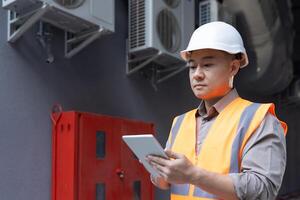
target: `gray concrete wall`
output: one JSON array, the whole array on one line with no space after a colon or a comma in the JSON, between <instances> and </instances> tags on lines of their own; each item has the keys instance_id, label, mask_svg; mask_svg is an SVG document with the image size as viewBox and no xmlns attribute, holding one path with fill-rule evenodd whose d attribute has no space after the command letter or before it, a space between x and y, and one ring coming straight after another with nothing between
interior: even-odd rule
<instances>
[{"instance_id":1,"label":"gray concrete wall","mask_svg":"<svg viewBox=\"0 0 300 200\"><path fill-rule=\"evenodd\" d=\"M56 61L52 64L45 64L45 55L34 37L38 27L34 27L28 32L16 43L12 45L6 42L6 12L0 9L0 138L0 200L50 200L51 160L51 124L49 116L52 105L58 102L67 110L75 110L98 113L153 122L155 123L160 142L165 143L172 117L189 109L195 107L198 103L193 96L190 90L186 71L161 85L157 93L147 81L140 77L128 78L125 74L125 41L127 37L127 1L116 1L116 32L95 42L69 61L63 57L63 31L54 28L53 49ZM282 117L288 119L292 127L288 137L290 146L289 151L294 153L289 156L289 165L287 178L284 187L284 192L299 188L296 181L300 179L300 175L295 168L299 166L299 153L295 153L299 143L297 132L300 127L298 121L300 113L298 108L282 112ZM167 192L157 191L157 199L167 199Z\"/></svg>"}]
</instances>

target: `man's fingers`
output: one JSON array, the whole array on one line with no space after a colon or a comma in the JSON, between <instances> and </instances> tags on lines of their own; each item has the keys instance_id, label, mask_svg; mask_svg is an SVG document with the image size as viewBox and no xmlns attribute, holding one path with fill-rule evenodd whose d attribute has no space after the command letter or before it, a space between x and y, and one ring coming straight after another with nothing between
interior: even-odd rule
<instances>
[{"instance_id":1,"label":"man's fingers","mask_svg":"<svg viewBox=\"0 0 300 200\"><path fill-rule=\"evenodd\" d=\"M166 179L167 177L167 171L166 167L158 165L159 164L154 164L153 167L159 174L162 178Z\"/></svg>"},{"instance_id":2,"label":"man's fingers","mask_svg":"<svg viewBox=\"0 0 300 200\"><path fill-rule=\"evenodd\" d=\"M182 158L182 154L177 153L170 150L165 150L165 152L169 158L177 159Z\"/></svg>"},{"instance_id":3,"label":"man's fingers","mask_svg":"<svg viewBox=\"0 0 300 200\"><path fill-rule=\"evenodd\" d=\"M164 166L168 165L168 160L167 160L164 158L163 158L156 156L148 155L147 158L148 162L152 162L157 164L160 165Z\"/></svg>"}]
</instances>

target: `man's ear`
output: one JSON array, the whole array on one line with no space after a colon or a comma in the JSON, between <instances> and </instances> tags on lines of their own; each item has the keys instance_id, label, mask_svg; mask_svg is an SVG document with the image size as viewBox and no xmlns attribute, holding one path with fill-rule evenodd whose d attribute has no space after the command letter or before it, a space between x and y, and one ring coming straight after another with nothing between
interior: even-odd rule
<instances>
[{"instance_id":1,"label":"man's ear","mask_svg":"<svg viewBox=\"0 0 300 200\"><path fill-rule=\"evenodd\" d=\"M232 59L231 66L231 72L234 77L238 72L240 68L240 61L236 59L234 59L233 61Z\"/></svg>"}]
</instances>

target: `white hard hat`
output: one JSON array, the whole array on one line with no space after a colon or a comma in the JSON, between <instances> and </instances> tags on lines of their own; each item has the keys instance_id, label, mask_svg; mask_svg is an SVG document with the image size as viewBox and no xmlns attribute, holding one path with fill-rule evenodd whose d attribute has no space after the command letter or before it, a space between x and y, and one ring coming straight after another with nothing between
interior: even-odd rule
<instances>
[{"instance_id":1,"label":"white hard hat","mask_svg":"<svg viewBox=\"0 0 300 200\"><path fill-rule=\"evenodd\" d=\"M189 52L196 50L205 49L212 49L221 50L227 52L231 54L236 54L241 53L242 55L240 68L244 67L249 64L248 58L243 42L242 38L238 31L232 26L226 23L217 21L218 22L211 22L203 25L196 29L192 35L189 43L187 48L181 52L181 57L187 61Z\"/></svg>"}]
</instances>

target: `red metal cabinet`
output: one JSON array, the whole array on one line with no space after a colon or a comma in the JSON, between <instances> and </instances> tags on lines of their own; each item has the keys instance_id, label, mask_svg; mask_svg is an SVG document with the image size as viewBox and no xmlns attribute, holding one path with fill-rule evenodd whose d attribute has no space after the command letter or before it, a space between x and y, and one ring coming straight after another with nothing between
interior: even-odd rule
<instances>
[{"instance_id":1,"label":"red metal cabinet","mask_svg":"<svg viewBox=\"0 0 300 200\"><path fill-rule=\"evenodd\" d=\"M148 174L126 145L121 139L121 136L127 134L137 134L154 133L154 129L153 124L130 120L100 115L76 112L61 112L52 115L53 123L53 137L52 176L52 200L136 200L149 200L154 199L154 189Z\"/></svg>"}]
</instances>

